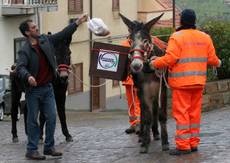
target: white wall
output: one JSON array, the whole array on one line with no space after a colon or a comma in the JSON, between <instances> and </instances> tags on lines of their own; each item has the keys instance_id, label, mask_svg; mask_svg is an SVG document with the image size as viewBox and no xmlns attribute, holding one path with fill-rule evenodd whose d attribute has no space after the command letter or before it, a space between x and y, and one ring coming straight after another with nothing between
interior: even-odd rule
<instances>
[{"instance_id":1,"label":"white wall","mask_svg":"<svg viewBox=\"0 0 230 163\"><path fill-rule=\"evenodd\" d=\"M21 37L22 37L21 33L19 32L18 27L21 22L30 17L4 17L0 15L0 74L8 74L9 72L9 71L5 69L9 69L12 64L13 64L14 60L14 38ZM0 14L1 12L1 6L0 8Z\"/></svg>"}]
</instances>

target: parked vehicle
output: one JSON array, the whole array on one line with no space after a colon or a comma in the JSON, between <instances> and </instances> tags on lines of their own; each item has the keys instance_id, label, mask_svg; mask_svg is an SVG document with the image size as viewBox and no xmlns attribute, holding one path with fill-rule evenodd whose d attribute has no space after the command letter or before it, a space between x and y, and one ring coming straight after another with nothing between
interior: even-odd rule
<instances>
[{"instance_id":1,"label":"parked vehicle","mask_svg":"<svg viewBox=\"0 0 230 163\"><path fill-rule=\"evenodd\" d=\"M11 113L11 92L10 79L9 75L0 75L0 120L1 122L4 118L4 115L10 115ZM24 101L22 101L20 107L19 105L18 114L18 119L20 119L20 114L22 113L21 108L24 108L22 107L21 106L24 105Z\"/></svg>"}]
</instances>

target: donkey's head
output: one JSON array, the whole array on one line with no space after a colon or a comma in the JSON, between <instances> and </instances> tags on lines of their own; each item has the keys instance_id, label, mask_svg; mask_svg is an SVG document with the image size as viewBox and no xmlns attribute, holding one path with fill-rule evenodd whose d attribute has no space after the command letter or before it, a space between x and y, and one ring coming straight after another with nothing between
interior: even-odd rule
<instances>
[{"instance_id":1,"label":"donkey's head","mask_svg":"<svg viewBox=\"0 0 230 163\"><path fill-rule=\"evenodd\" d=\"M131 64L130 66L132 73L137 73L141 71L143 67L144 62L149 58L153 48L152 44L152 40L150 35L150 31L153 25L162 17L163 13L161 15L151 20L146 23L145 24L137 21L132 21L127 18L121 14L120 15L123 21L126 25L127 26L130 33L131 49L130 47Z\"/></svg>"},{"instance_id":2,"label":"donkey's head","mask_svg":"<svg viewBox=\"0 0 230 163\"><path fill-rule=\"evenodd\" d=\"M64 82L66 82L68 78L69 67L70 63L70 58L71 52L69 47L72 39L71 37L69 38L67 38L62 41L62 42L55 46L55 52L56 50L55 54L58 67L58 72L60 79Z\"/></svg>"}]
</instances>

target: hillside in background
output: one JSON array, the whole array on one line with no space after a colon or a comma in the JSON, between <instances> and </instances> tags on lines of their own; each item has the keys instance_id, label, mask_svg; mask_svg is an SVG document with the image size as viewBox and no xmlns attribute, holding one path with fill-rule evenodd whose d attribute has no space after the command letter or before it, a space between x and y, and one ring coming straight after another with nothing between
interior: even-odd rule
<instances>
[{"instance_id":1,"label":"hillside in background","mask_svg":"<svg viewBox=\"0 0 230 163\"><path fill-rule=\"evenodd\" d=\"M189 8L194 9L197 15L197 23L198 25L210 19L221 19L230 21L230 4L224 3L228 0L176 0L176 5L182 9L187 8Z\"/></svg>"}]
</instances>

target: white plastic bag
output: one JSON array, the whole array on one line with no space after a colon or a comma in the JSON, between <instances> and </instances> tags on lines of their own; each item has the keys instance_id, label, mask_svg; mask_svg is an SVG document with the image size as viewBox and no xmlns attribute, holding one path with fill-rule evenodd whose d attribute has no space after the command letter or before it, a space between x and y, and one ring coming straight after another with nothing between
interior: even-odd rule
<instances>
[{"instance_id":1,"label":"white plastic bag","mask_svg":"<svg viewBox=\"0 0 230 163\"><path fill-rule=\"evenodd\" d=\"M102 19L98 18L94 18L90 19L87 23L88 29L96 35L99 36L107 36L110 32L108 28L105 24Z\"/></svg>"}]
</instances>

